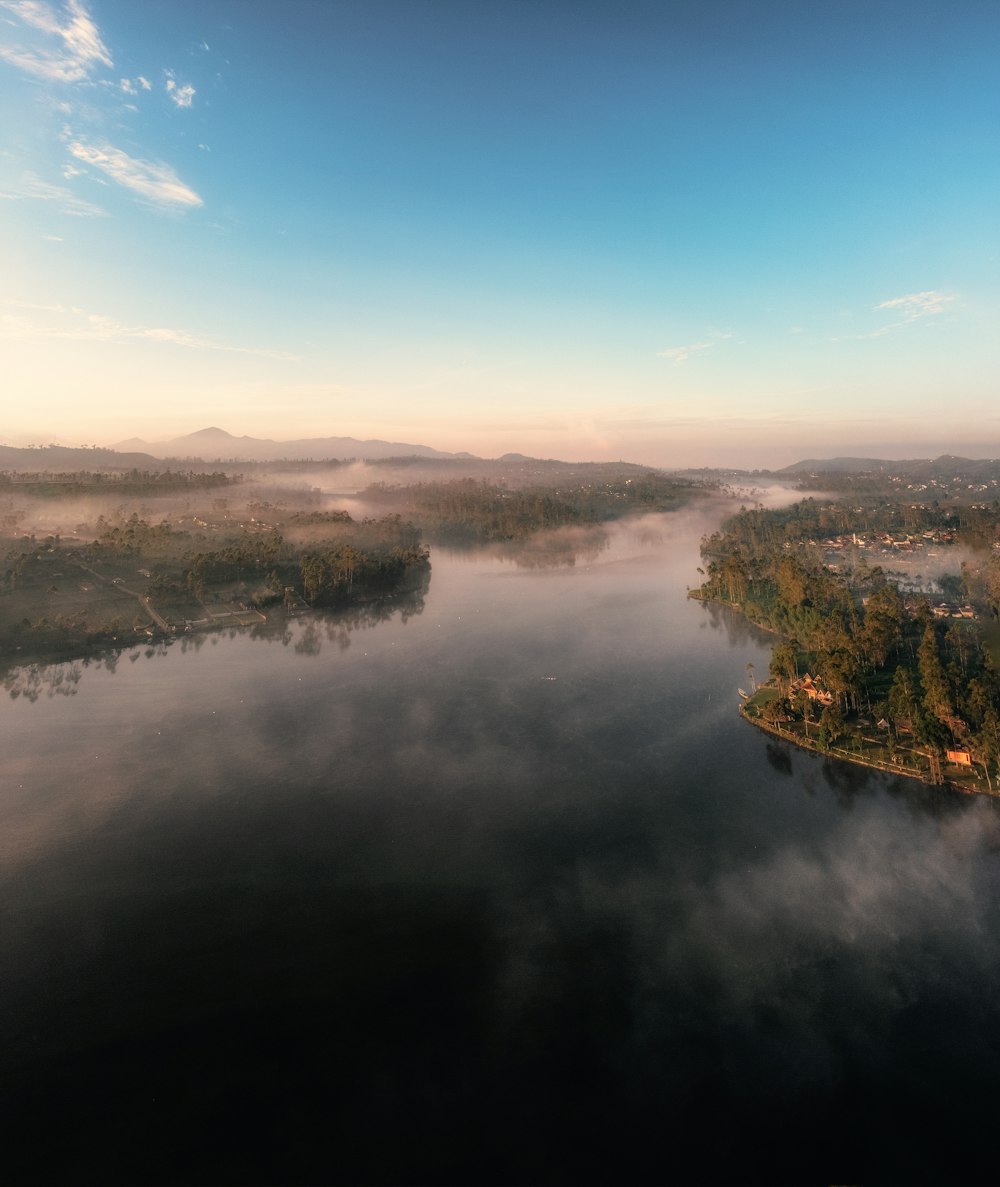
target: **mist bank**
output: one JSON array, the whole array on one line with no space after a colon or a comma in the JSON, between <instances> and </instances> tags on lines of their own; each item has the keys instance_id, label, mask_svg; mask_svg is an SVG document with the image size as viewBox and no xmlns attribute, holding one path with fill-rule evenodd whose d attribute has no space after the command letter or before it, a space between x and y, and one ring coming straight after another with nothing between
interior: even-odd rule
<instances>
[{"instance_id":1,"label":"mist bank","mask_svg":"<svg viewBox=\"0 0 1000 1187\"><path fill-rule=\"evenodd\" d=\"M134 470L106 479L89 472L1 482L0 661L8 667L48 656L68 659L94 648L104 650L194 631L256 626L274 614L343 607L410 595L430 579L429 542L457 547L489 543L506 549L527 567L571 566L582 550L595 555L604 545L600 525L629 515L676 508L708 487L631 466L580 466L515 459L492 471L475 462L479 477L455 477L451 462L407 460L385 463L295 464L261 468L256 475ZM560 528L575 528L576 538L557 536ZM407 483L388 483L386 476L406 476Z\"/></svg>"}]
</instances>

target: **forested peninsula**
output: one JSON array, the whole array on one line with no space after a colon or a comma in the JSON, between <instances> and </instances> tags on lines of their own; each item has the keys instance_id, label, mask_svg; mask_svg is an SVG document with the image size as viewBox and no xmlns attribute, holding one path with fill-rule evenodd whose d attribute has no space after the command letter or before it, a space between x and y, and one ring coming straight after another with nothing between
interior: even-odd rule
<instances>
[{"instance_id":1,"label":"forested peninsula","mask_svg":"<svg viewBox=\"0 0 1000 1187\"><path fill-rule=\"evenodd\" d=\"M857 483L845 482L846 498L808 498L784 508L744 507L701 543L703 583L690 596L731 607L777 636L767 673L760 685L750 665L744 717L795 743L843 758L914 776L928 782L996 794L1000 788L1000 621L1000 504L962 500L914 502L911 495L859 494Z\"/></svg>"}]
</instances>

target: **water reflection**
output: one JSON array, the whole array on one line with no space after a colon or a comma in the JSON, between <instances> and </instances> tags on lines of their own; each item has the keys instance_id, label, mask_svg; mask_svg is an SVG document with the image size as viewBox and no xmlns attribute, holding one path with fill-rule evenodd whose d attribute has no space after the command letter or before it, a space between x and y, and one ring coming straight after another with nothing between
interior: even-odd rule
<instances>
[{"instance_id":1,"label":"water reflection","mask_svg":"<svg viewBox=\"0 0 1000 1187\"><path fill-rule=\"evenodd\" d=\"M294 645L297 654L314 656L320 653L322 645L320 630L316 622L310 618L304 625Z\"/></svg>"},{"instance_id":2,"label":"water reflection","mask_svg":"<svg viewBox=\"0 0 1000 1187\"><path fill-rule=\"evenodd\" d=\"M196 631L125 649L105 649L72 661L20 664L9 669L2 677L3 689L15 700L22 697L30 703L43 697L76 695L84 669L102 670L114 676L123 657L133 666L140 658L158 659L175 650L182 654L196 654L208 644L218 644L220 638L231 640L242 638L256 642L277 643L285 647L295 641L295 653L305 656L318 656L324 639L344 650L350 646L352 635L394 620L404 623L423 612L431 574L425 572L416 588L400 594L341 610L321 610L290 614L274 610L267 619L245 627L228 626L214 632Z\"/></svg>"},{"instance_id":3,"label":"water reflection","mask_svg":"<svg viewBox=\"0 0 1000 1187\"><path fill-rule=\"evenodd\" d=\"M766 643L769 648L775 637L749 621L738 609L710 601L698 601L704 616L702 626L706 620L713 630L724 632L731 646L735 647L744 645Z\"/></svg>"},{"instance_id":4,"label":"water reflection","mask_svg":"<svg viewBox=\"0 0 1000 1187\"><path fill-rule=\"evenodd\" d=\"M23 696L26 701L35 702L43 695L49 698L57 696L75 696L83 673L80 663L47 666L34 664L15 669L4 676L2 685L13 701Z\"/></svg>"},{"instance_id":5,"label":"water reflection","mask_svg":"<svg viewBox=\"0 0 1000 1187\"><path fill-rule=\"evenodd\" d=\"M566 528L538 533L524 541L495 545L490 551L491 555L526 569L545 569L576 565L578 561L592 561L609 548L610 541L609 530L597 525L588 527Z\"/></svg>"},{"instance_id":6,"label":"water reflection","mask_svg":"<svg viewBox=\"0 0 1000 1187\"><path fill-rule=\"evenodd\" d=\"M859 796L875 793L877 781L873 780L874 771L867 767L831 758L824 758L821 769L826 784L836 795L838 803L845 809L850 809Z\"/></svg>"},{"instance_id":7,"label":"water reflection","mask_svg":"<svg viewBox=\"0 0 1000 1187\"><path fill-rule=\"evenodd\" d=\"M765 752L767 760L773 769L784 776L792 776L792 762L788 746L769 741L765 745Z\"/></svg>"}]
</instances>

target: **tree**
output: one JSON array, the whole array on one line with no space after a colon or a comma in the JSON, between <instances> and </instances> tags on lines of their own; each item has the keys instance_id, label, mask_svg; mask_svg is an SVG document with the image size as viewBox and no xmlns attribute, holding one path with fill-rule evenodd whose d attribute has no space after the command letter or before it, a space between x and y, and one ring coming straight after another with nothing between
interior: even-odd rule
<instances>
[{"instance_id":1,"label":"tree","mask_svg":"<svg viewBox=\"0 0 1000 1187\"><path fill-rule=\"evenodd\" d=\"M824 679L829 689L835 696L842 707L846 708L849 702L857 703L860 692L860 671L854 658L848 651L841 649L823 658L821 665Z\"/></svg>"},{"instance_id":2,"label":"tree","mask_svg":"<svg viewBox=\"0 0 1000 1187\"><path fill-rule=\"evenodd\" d=\"M826 747L837 741L843 732L845 723L838 704L834 703L825 707L820 715L818 739L821 746Z\"/></svg>"},{"instance_id":3,"label":"tree","mask_svg":"<svg viewBox=\"0 0 1000 1187\"><path fill-rule=\"evenodd\" d=\"M885 584L870 595L865 610L864 622L860 635L860 648L870 668L883 667L890 655L902 644L904 615L902 600L895 585Z\"/></svg>"},{"instance_id":4,"label":"tree","mask_svg":"<svg viewBox=\"0 0 1000 1187\"><path fill-rule=\"evenodd\" d=\"M940 656L933 623L927 622L918 649L918 666L921 684L923 688L923 703L926 711L943 721L955 715L949 684Z\"/></svg>"},{"instance_id":5,"label":"tree","mask_svg":"<svg viewBox=\"0 0 1000 1187\"><path fill-rule=\"evenodd\" d=\"M787 687L793 679L797 678L797 657L795 649L790 643L785 642L776 646L773 650L769 666L770 674L779 681L782 687Z\"/></svg>"},{"instance_id":6,"label":"tree","mask_svg":"<svg viewBox=\"0 0 1000 1187\"><path fill-rule=\"evenodd\" d=\"M762 715L763 720L772 724L776 724L784 720L787 714L788 706L786 698L774 697L764 704Z\"/></svg>"},{"instance_id":7,"label":"tree","mask_svg":"<svg viewBox=\"0 0 1000 1187\"><path fill-rule=\"evenodd\" d=\"M796 692L793 702L793 706L800 714L804 722L806 735L808 736L809 730L809 726L813 713L813 704L809 696L804 690L801 689Z\"/></svg>"},{"instance_id":8,"label":"tree","mask_svg":"<svg viewBox=\"0 0 1000 1187\"><path fill-rule=\"evenodd\" d=\"M911 671L905 665L900 665L895 672L888 700L888 707L891 718L895 721L901 718L912 719L917 707L918 690Z\"/></svg>"}]
</instances>

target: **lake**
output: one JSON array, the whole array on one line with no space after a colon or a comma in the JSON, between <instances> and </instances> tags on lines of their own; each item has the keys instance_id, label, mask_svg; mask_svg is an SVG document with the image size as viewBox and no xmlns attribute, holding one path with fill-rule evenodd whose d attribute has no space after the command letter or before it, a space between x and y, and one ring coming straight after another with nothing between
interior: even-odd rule
<instances>
[{"instance_id":1,"label":"lake","mask_svg":"<svg viewBox=\"0 0 1000 1187\"><path fill-rule=\"evenodd\" d=\"M427 592L382 620L300 620L267 632L194 637L96 662L16 674L0 702L0 1076L4 1177L11 1182L271 1183L968 1182L995 1178L994 1126L1000 1098L1000 819L994 805L786 749L738 718L736 687L767 671L769 642L734 616L685 598L698 579L698 540L719 518L693 509L616 525L603 543L592 533L557 537L519 557L434 550Z\"/></svg>"}]
</instances>

